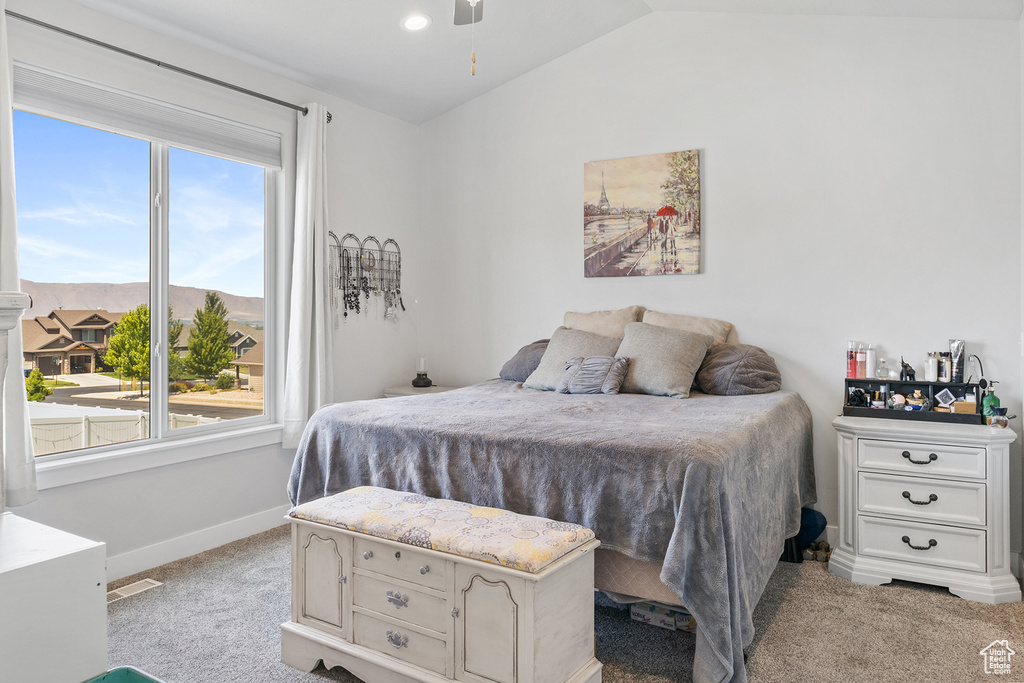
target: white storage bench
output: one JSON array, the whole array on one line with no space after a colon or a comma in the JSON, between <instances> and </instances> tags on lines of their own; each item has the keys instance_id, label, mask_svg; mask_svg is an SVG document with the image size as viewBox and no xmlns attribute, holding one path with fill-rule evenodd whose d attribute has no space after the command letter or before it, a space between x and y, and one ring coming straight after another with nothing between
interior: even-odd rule
<instances>
[{"instance_id":1,"label":"white storage bench","mask_svg":"<svg viewBox=\"0 0 1024 683\"><path fill-rule=\"evenodd\" d=\"M577 525L375 487L360 487L294 508L290 513L292 532L292 619L282 625L282 662L307 672L321 660L327 668L341 666L368 683L440 683L453 680L477 683L600 683L602 666L595 658L593 595L594 550L599 544L592 531Z\"/></svg>"}]
</instances>

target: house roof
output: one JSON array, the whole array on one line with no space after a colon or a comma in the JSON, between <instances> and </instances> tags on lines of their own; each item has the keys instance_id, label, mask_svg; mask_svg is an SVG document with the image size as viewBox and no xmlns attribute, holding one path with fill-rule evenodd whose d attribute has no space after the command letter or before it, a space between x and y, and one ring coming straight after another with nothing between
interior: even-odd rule
<instances>
[{"instance_id":1,"label":"house roof","mask_svg":"<svg viewBox=\"0 0 1024 683\"><path fill-rule=\"evenodd\" d=\"M49 316L59 320L68 327L74 329L105 329L118 322L123 313L112 313L102 309L59 309L51 312Z\"/></svg>"},{"instance_id":2,"label":"house roof","mask_svg":"<svg viewBox=\"0 0 1024 683\"><path fill-rule=\"evenodd\" d=\"M231 342L232 348L248 337L258 343L263 341L264 331L234 320L228 320L227 325L229 337L236 333L240 333L239 338ZM176 348L180 349L184 349L187 345L188 340L195 326L193 323L183 323L183 327Z\"/></svg>"},{"instance_id":3,"label":"house roof","mask_svg":"<svg viewBox=\"0 0 1024 683\"><path fill-rule=\"evenodd\" d=\"M22 319L23 349L25 353L48 352L64 352L81 348L85 350L100 350L103 345L74 340L73 330L94 329L107 329L117 322L123 314L110 312L102 309L78 310L59 309L46 316L40 316L30 319Z\"/></svg>"},{"instance_id":4,"label":"house roof","mask_svg":"<svg viewBox=\"0 0 1024 683\"><path fill-rule=\"evenodd\" d=\"M231 364L242 366L263 366L264 362L262 340L248 350L238 359L231 361Z\"/></svg>"}]
</instances>

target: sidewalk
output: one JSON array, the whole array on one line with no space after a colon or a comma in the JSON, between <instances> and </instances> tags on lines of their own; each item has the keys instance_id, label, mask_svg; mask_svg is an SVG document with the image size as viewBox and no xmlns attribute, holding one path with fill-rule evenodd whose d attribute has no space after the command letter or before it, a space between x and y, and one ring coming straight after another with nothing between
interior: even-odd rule
<instances>
[{"instance_id":1,"label":"sidewalk","mask_svg":"<svg viewBox=\"0 0 1024 683\"><path fill-rule=\"evenodd\" d=\"M75 373L77 374L59 375L56 378L61 381L77 384L82 387L111 386L117 387L119 383L118 379L109 377L96 373Z\"/></svg>"},{"instance_id":2,"label":"sidewalk","mask_svg":"<svg viewBox=\"0 0 1024 683\"><path fill-rule=\"evenodd\" d=\"M169 404L194 405L204 405L228 408L248 408L259 409L263 408L263 393L240 390L219 391L215 394L208 392L192 392L172 394L168 397ZM128 403L138 403L148 405L150 398L148 389L144 396L140 397L138 390L123 392L117 391L88 393L88 397L94 399L113 399L122 400Z\"/></svg>"}]
</instances>

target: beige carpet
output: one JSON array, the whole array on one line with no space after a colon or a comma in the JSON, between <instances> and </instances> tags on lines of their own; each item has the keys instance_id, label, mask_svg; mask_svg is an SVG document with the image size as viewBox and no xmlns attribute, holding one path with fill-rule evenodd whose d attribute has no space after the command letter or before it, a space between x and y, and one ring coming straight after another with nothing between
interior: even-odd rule
<instances>
[{"instance_id":1,"label":"beige carpet","mask_svg":"<svg viewBox=\"0 0 1024 683\"><path fill-rule=\"evenodd\" d=\"M755 613L756 638L748 650L748 670L751 683L801 682L826 683L1024 681L1024 603L989 606L962 600L941 589L901 582L879 587L858 586L829 575L825 564L810 562L802 564L779 564ZM110 666L132 665L168 683L277 683L354 682L358 680L339 669L309 673L299 672L280 663L279 624L289 617L289 539L287 527L282 527L112 583L111 589L148 576L165 584L109 605ZM601 599L596 606L597 657L604 664L603 683L680 683L689 681L695 636L632 622L626 612ZM994 641L1006 639L1017 653L1009 677L985 675L980 650Z\"/></svg>"}]
</instances>

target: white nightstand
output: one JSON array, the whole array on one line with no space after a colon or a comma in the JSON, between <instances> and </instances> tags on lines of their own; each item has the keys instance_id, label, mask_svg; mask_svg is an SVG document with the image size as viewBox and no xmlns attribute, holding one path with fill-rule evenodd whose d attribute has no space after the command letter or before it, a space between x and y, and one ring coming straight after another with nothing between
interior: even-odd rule
<instances>
[{"instance_id":1,"label":"white nightstand","mask_svg":"<svg viewBox=\"0 0 1024 683\"><path fill-rule=\"evenodd\" d=\"M411 384L405 384L407 385L393 386L384 389L384 398L391 398L403 396L410 396L426 394L439 393L453 390L459 387L433 385L429 387L419 388L411 386Z\"/></svg>"},{"instance_id":2,"label":"white nightstand","mask_svg":"<svg viewBox=\"0 0 1024 683\"><path fill-rule=\"evenodd\" d=\"M858 583L876 585L899 579L944 586L960 597L991 604L1021 601L1021 586L1010 571L1009 496L1009 445L1016 437L1012 430L986 426L839 416L832 422L838 433L839 475L839 541L828 562L831 573Z\"/></svg>"}]
</instances>

